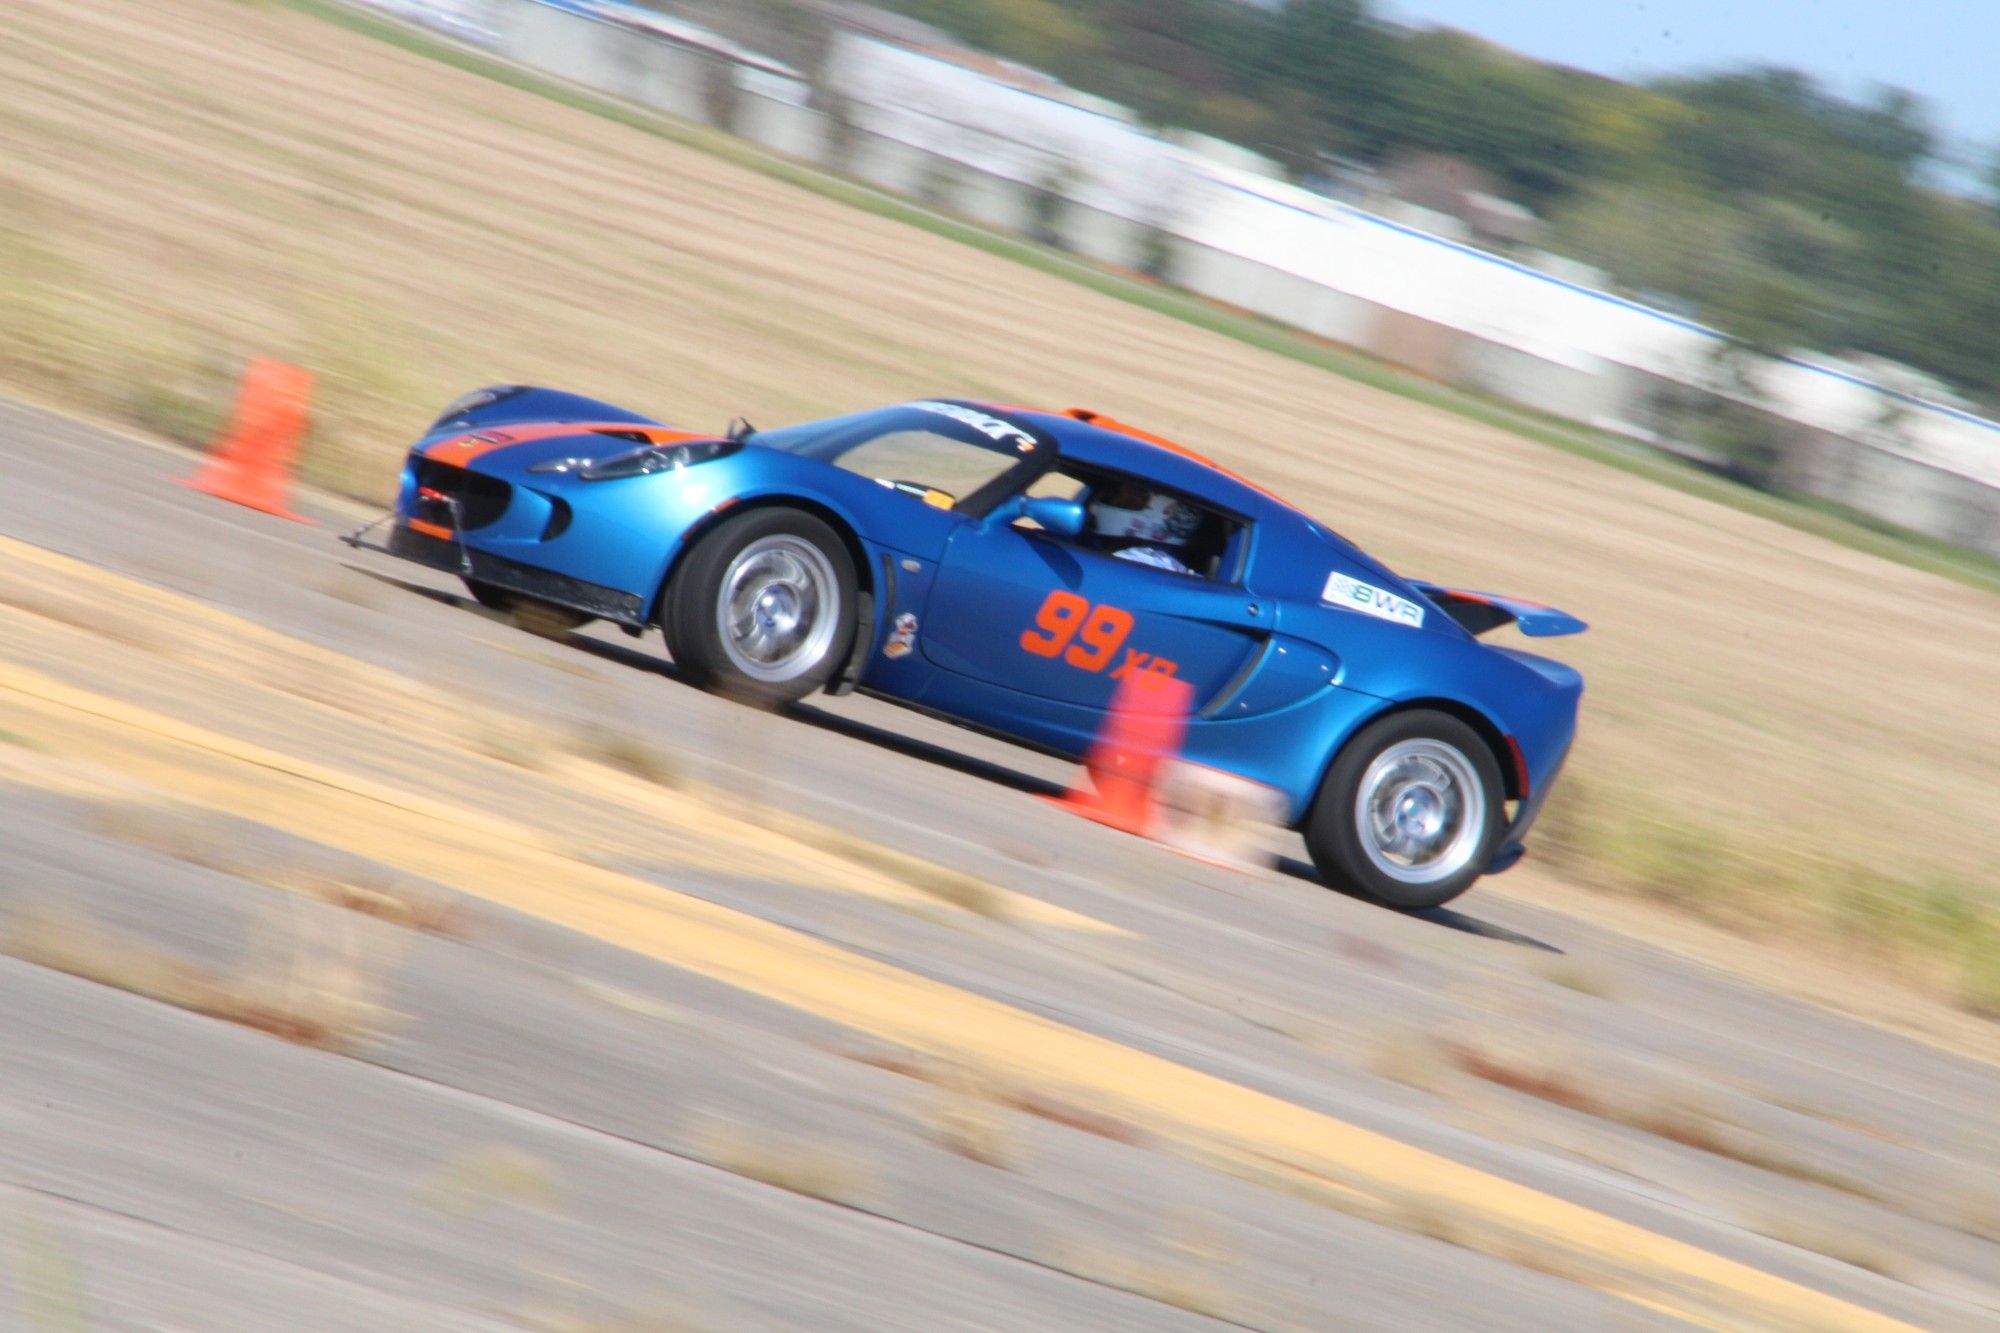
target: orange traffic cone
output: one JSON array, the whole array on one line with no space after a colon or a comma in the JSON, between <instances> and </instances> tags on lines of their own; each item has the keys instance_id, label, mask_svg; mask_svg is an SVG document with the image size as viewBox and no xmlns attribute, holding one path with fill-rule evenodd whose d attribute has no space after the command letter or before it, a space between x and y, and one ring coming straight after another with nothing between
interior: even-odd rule
<instances>
[{"instance_id":1,"label":"orange traffic cone","mask_svg":"<svg viewBox=\"0 0 2000 1333\"><path fill-rule=\"evenodd\" d=\"M182 479L183 484L226 500L300 522L312 521L290 510L287 499L293 461L305 427L312 382L311 371L261 356L252 360L246 370L230 424L210 448L207 462L193 477Z\"/></svg>"},{"instance_id":2,"label":"orange traffic cone","mask_svg":"<svg viewBox=\"0 0 2000 1333\"><path fill-rule=\"evenodd\" d=\"M1085 770L1092 782L1089 790L1080 784L1055 803L1079 815L1140 836L1150 836L1158 817L1157 789L1162 767L1178 753L1193 695L1192 685L1165 673L1141 670L1126 676L1115 695L1105 725L1085 759Z\"/></svg>"}]
</instances>

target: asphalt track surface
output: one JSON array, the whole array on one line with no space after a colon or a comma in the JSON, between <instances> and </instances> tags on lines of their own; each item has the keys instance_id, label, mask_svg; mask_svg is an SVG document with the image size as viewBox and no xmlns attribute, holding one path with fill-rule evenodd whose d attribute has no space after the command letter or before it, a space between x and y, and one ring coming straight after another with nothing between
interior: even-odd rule
<instances>
[{"instance_id":1,"label":"asphalt track surface","mask_svg":"<svg viewBox=\"0 0 2000 1333\"><path fill-rule=\"evenodd\" d=\"M411 939L387 1000L397 1020L349 1053L312 1049L10 957L0 962L0 1328L204 1329L773 1328L836 1329L2000 1328L2000 1071L1771 994L1623 935L1483 889L1427 917L1403 917L1321 889L1294 860L1256 875L1211 868L1050 809L1069 767L867 699L819 699L785 719L757 714L680 685L649 640L590 630L561 645L530 638L466 602L449 580L338 545L353 516L305 501L316 527L242 511L171 484L191 460L30 408L0 404L0 527L17 579L129 596L219 634L281 635L327 674L384 672L562 733L590 727L631 738L725 799L778 807L991 885L1006 913L772 871L757 852L684 854L692 834L649 854L641 797L607 785L616 855L571 856L547 827L591 818L592 793L440 743L462 727L450 708L339 721L226 690L192 694L175 675L229 664L156 664L145 631L61 624L36 597L0 598L0 721L16 752L0 772L0 908L64 904L130 939L221 967L284 893L123 835L61 767L74 752L150 791L188 800L255 854L360 857L463 898L476 929ZM1540 1053L1598 1096L1698 1104L1755 1151L1723 1153L1455 1070L1411 1072L1441 1041Z\"/></svg>"}]
</instances>

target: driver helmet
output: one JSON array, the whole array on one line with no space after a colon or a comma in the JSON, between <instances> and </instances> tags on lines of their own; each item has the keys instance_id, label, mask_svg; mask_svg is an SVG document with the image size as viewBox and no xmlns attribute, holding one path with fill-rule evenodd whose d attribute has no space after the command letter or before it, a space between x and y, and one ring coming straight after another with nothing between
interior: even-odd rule
<instances>
[{"instance_id":1,"label":"driver helmet","mask_svg":"<svg viewBox=\"0 0 2000 1333\"><path fill-rule=\"evenodd\" d=\"M1201 523L1201 513L1192 505L1134 482L1116 481L1094 489L1086 507L1090 531L1101 538L1130 542L1140 542L1176 548L1184 546L1195 534Z\"/></svg>"}]
</instances>

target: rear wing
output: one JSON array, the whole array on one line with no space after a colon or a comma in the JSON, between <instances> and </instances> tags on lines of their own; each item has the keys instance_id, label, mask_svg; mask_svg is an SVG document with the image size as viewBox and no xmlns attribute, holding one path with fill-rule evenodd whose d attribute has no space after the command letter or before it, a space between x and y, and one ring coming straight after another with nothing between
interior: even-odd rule
<instances>
[{"instance_id":1,"label":"rear wing","mask_svg":"<svg viewBox=\"0 0 2000 1333\"><path fill-rule=\"evenodd\" d=\"M1579 633L1588 628L1586 622L1557 609L1537 603L1480 592L1450 588L1418 580L1410 580L1411 584L1466 630L1476 636L1512 622L1525 636L1550 637Z\"/></svg>"}]
</instances>

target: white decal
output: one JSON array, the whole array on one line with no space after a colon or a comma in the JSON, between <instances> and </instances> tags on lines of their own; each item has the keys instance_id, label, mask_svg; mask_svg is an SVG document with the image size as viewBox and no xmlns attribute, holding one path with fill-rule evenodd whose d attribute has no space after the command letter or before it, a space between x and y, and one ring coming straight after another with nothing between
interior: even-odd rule
<instances>
[{"instance_id":1,"label":"white decal","mask_svg":"<svg viewBox=\"0 0 2000 1333\"><path fill-rule=\"evenodd\" d=\"M1329 574L1321 599L1326 603L1415 627L1423 625L1425 612L1422 607L1383 589L1358 581L1338 572Z\"/></svg>"},{"instance_id":2,"label":"white decal","mask_svg":"<svg viewBox=\"0 0 2000 1333\"><path fill-rule=\"evenodd\" d=\"M919 401L908 405L914 408L943 415L970 426L997 442L1014 444L1018 451L1031 451L1035 446L1034 437L1012 423L979 411L952 403L932 401Z\"/></svg>"},{"instance_id":3,"label":"white decal","mask_svg":"<svg viewBox=\"0 0 2000 1333\"><path fill-rule=\"evenodd\" d=\"M882 650L885 657L898 660L912 651L918 623L914 614L906 612L898 615L893 623L892 632Z\"/></svg>"}]
</instances>

